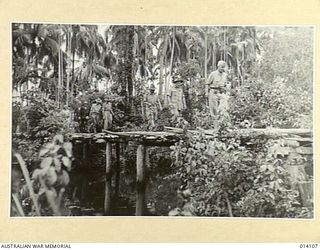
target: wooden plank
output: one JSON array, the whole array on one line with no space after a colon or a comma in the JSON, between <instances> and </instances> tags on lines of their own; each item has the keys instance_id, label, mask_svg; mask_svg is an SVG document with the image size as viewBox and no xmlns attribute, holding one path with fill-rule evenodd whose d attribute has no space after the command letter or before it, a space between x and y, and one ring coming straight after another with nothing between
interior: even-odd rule
<instances>
[{"instance_id":1,"label":"wooden plank","mask_svg":"<svg viewBox=\"0 0 320 250\"><path fill-rule=\"evenodd\" d=\"M89 139L93 137L95 135L92 133L73 133L72 135L71 133L71 138L72 140L77 139Z\"/></svg>"},{"instance_id":2,"label":"wooden plank","mask_svg":"<svg viewBox=\"0 0 320 250\"><path fill-rule=\"evenodd\" d=\"M120 132L105 130L103 131L108 134L121 135L151 135L149 136L156 135L154 136L161 135L168 135L172 134L164 131L118 131Z\"/></svg>"},{"instance_id":3,"label":"wooden plank","mask_svg":"<svg viewBox=\"0 0 320 250\"><path fill-rule=\"evenodd\" d=\"M137 171L136 182L137 180L136 197L136 216L140 216L144 214L145 208L145 201L146 181L146 172L145 174L146 166L145 162L146 152L146 147L143 145L139 145L137 151L137 164L136 162Z\"/></svg>"},{"instance_id":4,"label":"wooden plank","mask_svg":"<svg viewBox=\"0 0 320 250\"><path fill-rule=\"evenodd\" d=\"M311 143L313 142L313 138L311 136L310 138L306 137L302 137L298 136L300 137L286 138L286 140L301 142L311 142Z\"/></svg>"},{"instance_id":5,"label":"wooden plank","mask_svg":"<svg viewBox=\"0 0 320 250\"><path fill-rule=\"evenodd\" d=\"M175 143L179 140L164 140L160 141L158 140L153 140L147 141L149 140L143 140L143 143L147 146L151 146L168 147L174 145L175 145Z\"/></svg>"},{"instance_id":6,"label":"wooden plank","mask_svg":"<svg viewBox=\"0 0 320 250\"><path fill-rule=\"evenodd\" d=\"M289 129L271 128L268 128L264 129L242 129L238 131L246 133L247 132L254 132L261 133L267 135L293 135L308 136L312 136L313 132L312 129Z\"/></svg>"},{"instance_id":7,"label":"wooden plank","mask_svg":"<svg viewBox=\"0 0 320 250\"><path fill-rule=\"evenodd\" d=\"M107 142L106 145L106 172L105 191L104 210L105 215L110 215L111 213L111 194L112 190L111 185L111 164L112 148L112 144L109 142Z\"/></svg>"},{"instance_id":8,"label":"wooden plank","mask_svg":"<svg viewBox=\"0 0 320 250\"><path fill-rule=\"evenodd\" d=\"M102 133L95 133L97 134L89 133L75 133L71 135L72 140L79 139L92 139L90 138L99 139L116 139L119 137L130 139L147 138L150 140L166 139L172 138L173 139L179 137L184 131L183 129L165 126L165 131L160 131L156 132L150 131L131 131L117 132L106 130ZM268 128L264 129L254 128L247 129L240 129L233 131L231 131L229 136L232 136L234 134L243 134L244 136L248 134L253 133L261 134L269 136L300 136L305 137L312 136L313 132L312 129L290 129ZM212 136L216 135L217 130L213 129L207 130L187 130L188 133L197 133L202 132L207 135ZM306 140L300 137L298 141Z\"/></svg>"},{"instance_id":9,"label":"wooden plank","mask_svg":"<svg viewBox=\"0 0 320 250\"><path fill-rule=\"evenodd\" d=\"M106 133L112 135L130 137L150 137L150 140L153 136L153 138L157 138L161 137L165 138L170 137L176 137L176 135L177 134L168 132L160 131L155 132L151 131L129 131L117 132L105 130Z\"/></svg>"},{"instance_id":10,"label":"wooden plank","mask_svg":"<svg viewBox=\"0 0 320 250\"><path fill-rule=\"evenodd\" d=\"M99 134L95 134L93 137L94 140L103 139L110 140L115 139L119 139L119 136L111 134L101 133L97 133Z\"/></svg>"},{"instance_id":11,"label":"wooden plank","mask_svg":"<svg viewBox=\"0 0 320 250\"><path fill-rule=\"evenodd\" d=\"M260 129L254 128L251 128L247 129L239 129L231 132L230 134L235 133L242 134L255 133L267 135L291 135L308 136L312 136L313 132L312 133L312 129L286 129L272 128ZM209 129L207 130L187 130L187 132L192 133L197 133L202 132L207 135L215 135L218 131L214 129ZM174 133L180 134L184 132L184 130L180 128L169 127L165 126L165 130L169 132Z\"/></svg>"}]
</instances>

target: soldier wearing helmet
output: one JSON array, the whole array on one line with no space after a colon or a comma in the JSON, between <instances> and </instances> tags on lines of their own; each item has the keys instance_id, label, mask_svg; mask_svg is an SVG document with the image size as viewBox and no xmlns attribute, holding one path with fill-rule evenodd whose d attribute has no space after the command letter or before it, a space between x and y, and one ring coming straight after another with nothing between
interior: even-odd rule
<instances>
[{"instance_id":1,"label":"soldier wearing helmet","mask_svg":"<svg viewBox=\"0 0 320 250\"><path fill-rule=\"evenodd\" d=\"M114 114L112 108L112 104L111 99L106 97L105 100L105 101L102 106L103 124L104 131L105 130L107 130L111 128L112 126L113 118Z\"/></svg>"},{"instance_id":2,"label":"soldier wearing helmet","mask_svg":"<svg viewBox=\"0 0 320 250\"><path fill-rule=\"evenodd\" d=\"M80 115L80 127L79 125L80 132L87 132L87 129L89 117L90 109L89 105L87 101L84 101L81 105L79 113Z\"/></svg>"},{"instance_id":3,"label":"soldier wearing helmet","mask_svg":"<svg viewBox=\"0 0 320 250\"><path fill-rule=\"evenodd\" d=\"M99 98L98 97L92 105L90 111L90 116L92 120L92 129L94 133L99 132L100 132L102 125L101 127L102 121L102 100Z\"/></svg>"},{"instance_id":4,"label":"soldier wearing helmet","mask_svg":"<svg viewBox=\"0 0 320 250\"><path fill-rule=\"evenodd\" d=\"M149 92L145 97L144 101L145 111L145 118L147 119L149 128L154 128L155 126L155 121L157 120L158 114L158 107L160 110L162 109L160 101L157 94L155 92L155 86L152 82L149 88Z\"/></svg>"},{"instance_id":5,"label":"soldier wearing helmet","mask_svg":"<svg viewBox=\"0 0 320 250\"><path fill-rule=\"evenodd\" d=\"M179 75L175 75L177 76L174 76L172 81L174 85L169 94L168 93L169 105L170 109L173 115L173 120L175 120L181 115L181 111L185 110L186 108L186 103L185 96L183 91L184 83L185 81Z\"/></svg>"}]
</instances>

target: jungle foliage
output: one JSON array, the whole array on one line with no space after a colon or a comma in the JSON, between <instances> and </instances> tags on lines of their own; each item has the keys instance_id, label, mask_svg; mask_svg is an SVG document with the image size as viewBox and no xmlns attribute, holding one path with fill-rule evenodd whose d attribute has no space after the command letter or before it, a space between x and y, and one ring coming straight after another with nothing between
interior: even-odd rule
<instances>
[{"instance_id":1,"label":"jungle foliage","mask_svg":"<svg viewBox=\"0 0 320 250\"><path fill-rule=\"evenodd\" d=\"M150 175L148 206L153 214L177 216L208 216L313 218L312 207L303 207L300 190L292 187L287 164L290 159L275 150L281 141L252 134L246 141L238 134L240 128L312 128L313 96L313 29L308 27L261 27L121 26L12 23L12 88L17 94L12 105L12 141L14 170L12 175L13 215L74 215L69 208L75 203L83 208L92 204L79 204L79 198L71 187L73 172L87 173L77 159L81 154L71 147L68 136L77 130L79 124L73 117L76 109L86 100L90 106L96 98L112 97L112 107L115 114L112 130L123 131L145 130L148 124L144 116L143 100L151 83L155 83L162 106L153 130L160 131L166 126L184 129L184 139L170 149L150 149L149 155ZM215 68L219 59L227 62L228 81L231 85L228 113L210 118L205 91L205 82L208 76ZM123 180L120 186L128 203L132 203L135 180L135 149L124 148L126 158L121 158ZM170 90L173 75L179 75L185 82L183 88L187 109L181 112L181 117L173 121L166 96ZM98 146L95 158L96 167L86 181L90 184L92 192L101 192L104 173L105 155ZM204 129L216 129L211 138L204 134ZM99 91L98 85L105 82L107 90ZM197 130L194 134L186 133L187 129ZM231 132L235 135L231 138L225 135Z\"/></svg>"}]
</instances>

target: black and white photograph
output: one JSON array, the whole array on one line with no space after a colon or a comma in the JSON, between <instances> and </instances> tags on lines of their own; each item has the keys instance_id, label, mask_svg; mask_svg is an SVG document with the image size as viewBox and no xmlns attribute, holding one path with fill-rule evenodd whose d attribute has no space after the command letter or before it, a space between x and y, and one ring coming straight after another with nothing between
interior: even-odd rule
<instances>
[{"instance_id":1,"label":"black and white photograph","mask_svg":"<svg viewBox=\"0 0 320 250\"><path fill-rule=\"evenodd\" d=\"M236 218L253 218L314 219L314 173L313 142L314 80L314 26L260 26L219 26L141 25L89 23L60 23L12 22L11 30L11 167L10 205L10 217L126 216Z\"/></svg>"}]
</instances>

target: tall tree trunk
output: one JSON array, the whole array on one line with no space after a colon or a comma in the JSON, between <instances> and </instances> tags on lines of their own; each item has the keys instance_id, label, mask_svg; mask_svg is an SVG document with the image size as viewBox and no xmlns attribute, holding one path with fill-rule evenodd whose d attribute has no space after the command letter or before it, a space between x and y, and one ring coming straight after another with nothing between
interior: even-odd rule
<instances>
[{"instance_id":1,"label":"tall tree trunk","mask_svg":"<svg viewBox=\"0 0 320 250\"><path fill-rule=\"evenodd\" d=\"M126 45L125 44L126 50L125 57L126 79L128 94L128 100L132 109L133 106L133 81L132 77L133 73L133 46L134 38L133 40L134 32L134 27L132 26L128 26L124 35L125 35L127 39L125 39Z\"/></svg>"},{"instance_id":2,"label":"tall tree trunk","mask_svg":"<svg viewBox=\"0 0 320 250\"><path fill-rule=\"evenodd\" d=\"M70 60L68 58L67 63L66 71L67 69L66 88L66 103L67 107L69 105L70 91L70 85L69 87L70 81L70 68L69 64ZM69 58L71 47L71 36L69 28L69 24L68 26L67 39L66 52Z\"/></svg>"},{"instance_id":3,"label":"tall tree trunk","mask_svg":"<svg viewBox=\"0 0 320 250\"><path fill-rule=\"evenodd\" d=\"M254 27L252 27L252 31L253 41L253 46L254 60L255 62L256 56L256 28Z\"/></svg>"},{"instance_id":4,"label":"tall tree trunk","mask_svg":"<svg viewBox=\"0 0 320 250\"><path fill-rule=\"evenodd\" d=\"M164 78L167 76L163 76L165 64L165 60L167 48L167 37L165 36L164 46L163 47L163 51L160 51L160 68L159 85L159 96L162 96L163 94L163 90Z\"/></svg>"},{"instance_id":5,"label":"tall tree trunk","mask_svg":"<svg viewBox=\"0 0 320 250\"><path fill-rule=\"evenodd\" d=\"M212 54L213 52L212 57L212 68L214 72L216 68L216 38L214 38L213 49Z\"/></svg>"},{"instance_id":6,"label":"tall tree trunk","mask_svg":"<svg viewBox=\"0 0 320 250\"><path fill-rule=\"evenodd\" d=\"M169 72L169 76L172 77L173 63L174 56L175 46L175 27L173 27L172 38L172 48L171 52L170 65Z\"/></svg>"},{"instance_id":7,"label":"tall tree trunk","mask_svg":"<svg viewBox=\"0 0 320 250\"><path fill-rule=\"evenodd\" d=\"M145 78L147 78L148 66L148 42L147 29L145 29L145 45L144 58L143 62L144 60L144 74Z\"/></svg>"},{"instance_id":8,"label":"tall tree trunk","mask_svg":"<svg viewBox=\"0 0 320 250\"><path fill-rule=\"evenodd\" d=\"M61 44L61 37L59 34L58 42L59 46L58 59L58 79L57 94L56 99L58 107L60 107L60 94L61 78L61 50L60 48Z\"/></svg>"},{"instance_id":9,"label":"tall tree trunk","mask_svg":"<svg viewBox=\"0 0 320 250\"><path fill-rule=\"evenodd\" d=\"M158 93L160 97L163 95L163 74L164 60L161 56L160 60L159 81L159 89Z\"/></svg>"},{"instance_id":10,"label":"tall tree trunk","mask_svg":"<svg viewBox=\"0 0 320 250\"><path fill-rule=\"evenodd\" d=\"M224 61L226 61L226 27L223 28L224 32L223 35L224 33L224 48L223 46L224 50L223 48Z\"/></svg>"},{"instance_id":11,"label":"tall tree trunk","mask_svg":"<svg viewBox=\"0 0 320 250\"><path fill-rule=\"evenodd\" d=\"M204 47L205 45L205 52L204 67L204 76L206 80L207 78L207 69L208 53L208 38L207 27L204 32L205 43Z\"/></svg>"},{"instance_id":12,"label":"tall tree trunk","mask_svg":"<svg viewBox=\"0 0 320 250\"><path fill-rule=\"evenodd\" d=\"M72 71L71 86L71 96L75 95L74 94L74 90L75 76L75 49L73 49L72 54Z\"/></svg>"},{"instance_id":13,"label":"tall tree trunk","mask_svg":"<svg viewBox=\"0 0 320 250\"><path fill-rule=\"evenodd\" d=\"M168 77L167 70L167 60L165 56L164 61L164 78L165 94L165 99L164 103L166 107L168 103L167 102L167 95L169 90L167 89L169 88L168 84L168 80L167 75Z\"/></svg>"},{"instance_id":14,"label":"tall tree trunk","mask_svg":"<svg viewBox=\"0 0 320 250\"><path fill-rule=\"evenodd\" d=\"M134 26L133 43L133 47L132 51L133 55L133 64L132 69L133 73L132 74L134 78L137 76L140 68L140 55L139 36L139 28L138 26ZM134 96L138 93L136 93L137 89L137 81L134 81L133 90L133 94ZM141 69L140 71L140 76L142 76ZM146 44L146 41L145 42Z\"/></svg>"},{"instance_id":15,"label":"tall tree trunk","mask_svg":"<svg viewBox=\"0 0 320 250\"><path fill-rule=\"evenodd\" d=\"M61 47L62 43L62 30L60 27L59 42L59 61L58 59L59 64L59 68L58 83L58 107L61 107L62 100L61 96L61 92L63 84L63 56Z\"/></svg>"}]
</instances>

